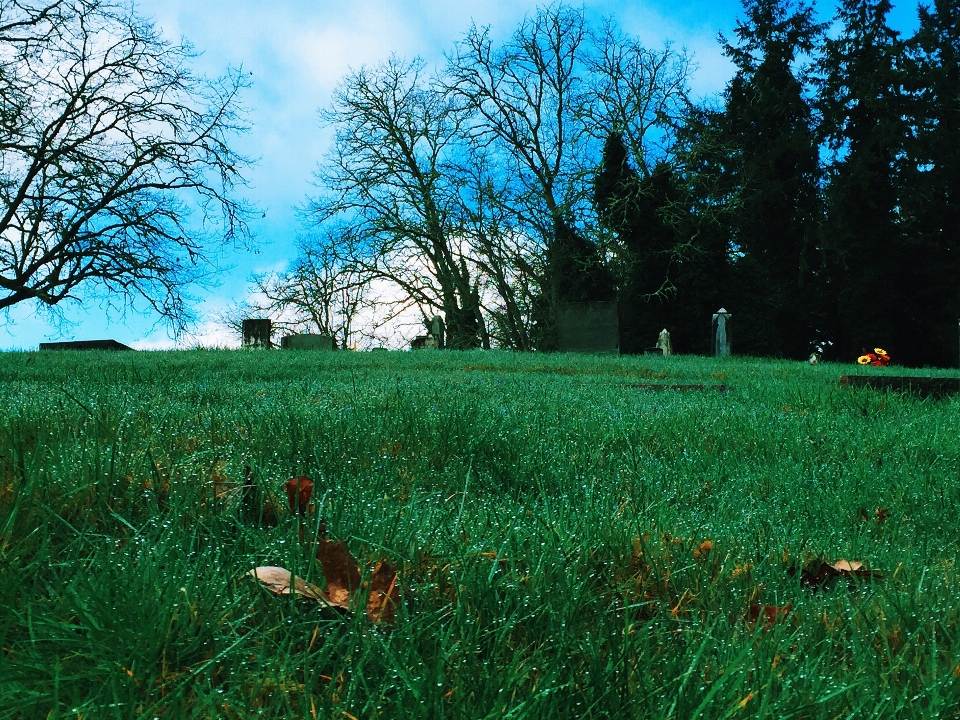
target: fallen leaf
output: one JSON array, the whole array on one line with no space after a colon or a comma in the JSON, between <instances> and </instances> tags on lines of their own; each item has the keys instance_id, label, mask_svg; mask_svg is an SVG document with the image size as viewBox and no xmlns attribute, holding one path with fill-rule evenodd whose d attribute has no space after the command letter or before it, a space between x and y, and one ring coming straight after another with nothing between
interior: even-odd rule
<instances>
[{"instance_id":1,"label":"fallen leaf","mask_svg":"<svg viewBox=\"0 0 960 720\"><path fill-rule=\"evenodd\" d=\"M308 477L301 475L287 481L285 485L289 506L291 513L300 514L307 512L313 491L313 481Z\"/></svg>"},{"instance_id":2,"label":"fallen leaf","mask_svg":"<svg viewBox=\"0 0 960 720\"><path fill-rule=\"evenodd\" d=\"M793 604L789 603L783 606L751 604L746 617L748 623L753 624L757 623L762 617L763 621L763 627L766 631L779 619L784 618L791 610Z\"/></svg>"},{"instance_id":3,"label":"fallen leaf","mask_svg":"<svg viewBox=\"0 0 960 720\"><path fill-rule=\"evenodd\" d=\"M697 548L692 551L692 554L695 560L699 560L706 557L712 549L712 541L706 540L700 544Z\"/></svg>"},{"instance_id":4,"label":"fallen leaf","mask_svg":"<svg viewBox=\"0 0 960 720\"><path fill-rule=\"evenodd\" d=\"M249 571L246 575L251 575L261 582L269 591L277 595L295 594L315 600L329 601L322 589L295 576L287 569L275 566L262 566Z\"/></svg>"},{"instance_id":5,"label":"fallen leaf","mask_svg":"<svg viewBox=\"0 0 960 720\"><path fill-rule=\"evenodd\" d=\"M829 580L839 577L850 580L855 577L882 577L880 572L864 569L862 561L849 561L842 559L831 565L823 561L805 566L800 573L800 585L816 589ZM791 569L790 574L795 574L797 569Z\"/></svg>"},{"instance_id":6,"label":"fallen leaf","mask_svg":"<svg viewBox=\"0 0 960 720\"><path fill-rule=\"evenodd\" d=\"M839 573L857 573L864 564L860 561L847 561L842 559L831 566Z\"/></svg>"},{"instance_id":7,"label":"fallen leaf","mask_svg":"<svg viewBox=\"0 0 960 720\"><path fill-rule=\"evenodd\" d=\"M360 573L359 568L344 542L325 539L318 539L316 555L322 566L327 587L327 594L331 604L344 608L349 608L352 594L360 588Z\"/></svg>"},{"instance_id":8,"label":"fallen leaf","mask_svg":"<svg viewBox=\"0 0 960 720\"><path fill-rule=\"evenodd\" d=\"M368 600L366 606L366 614L370 622L392 624L395 618L395 611L399 601L399 592L396 574L392 567L387 562L381 561L376 567L370 579Z\"/></svg>"}]
</instances>

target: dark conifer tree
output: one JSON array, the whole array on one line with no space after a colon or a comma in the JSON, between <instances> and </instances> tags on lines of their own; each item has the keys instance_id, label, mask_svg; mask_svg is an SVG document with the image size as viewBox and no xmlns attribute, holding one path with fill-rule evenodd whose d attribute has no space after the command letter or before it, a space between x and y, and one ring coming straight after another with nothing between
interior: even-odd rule
<instances>
[{"instance_id":1,"label":"dark conifer tree","mask_svg":"<svg viewBox=\"0 0 960 720\"><path fill-rule=\"evenodd\" d=\"M665 162L658 163L647 177L642 177L629 165L626 148L619 133L611 133L605 144L602 163L594 183L594 200L603 224L616 233L618 293L621 353L638 353L653 345L660 330L670 323L670 303L675 289L671 281L672 252L676 243L677 229L672 223L669 211L678 194L672 169Z\"/></svg>"},{"instance_id":2,"label":"dark conifer tree","mask_svg":"<svg viewBox=\"0 0 960 720\"><path fill-rule=\"evenodd\" d=\"M908 115L913 131L908 139L901 203L902 226L907 238L907 252L903 259L906 290L902 299L906 325L901 332L906 344L902 359L916 365L956 366L957 362L957 322L960 317L960 0L935 0L932 8L919 7L919 31L908 43Z\"/></svg>"},{"instance_id":3,"label":"dark conifer tree","mask_svg":"<svg viewBox=\"0 0 960 720\"><path fill-rule=\"evenodd\" d=\"M901 227L901 194L907 125L903 88L904 44L885 19L891 7L889 0L841 0L837 18L843 27L838 38L825 41L820 98L824 135L834 155L829 167L827 193L827 217L824 240L829 259L829 298L831 303L833 351L840 359L850 360L877 344L892 353L898 362L909 362L910 340L903 332L909 318L905 303L909 294L908 269L912 249Z\"/></svg>"},{"instance_id":4,"label":"dark conifer tree","mask_svg":"<svg viewBox=\"0 0 960 720\"><path fill-rule=\"evenodd\" d=\"M678 235L673 254L676 264L672 279L676 290L671 306L670 330L675 351L708 355L712 350L710 331L712 314L722 307L730 307L731 291L735 288L733 260L736 256L731 241L737 207L736 190L732 185L729 170L730 153L723 129L723 113L713 109L692 107L678 133L678 163L675 177L680 199L670 207L668 216Z\"/></svg>"},{"instance_id":5,"label":"dark conifer tree","mask_svg":"<svg viewBox=\"0 0 960 720\"><path fill-rule=\"evenodd\" d=\"M812 6L787 0L744 0L745 18L736 25L737 45L725 41L724 50L737 66L737 73L725 91L725 112L719 120L726 155L724 159L727 190L737 211L730 214L734 261L734 282L724 303L737 317L737 353L802 358L810 352L822 325L818 280L820 223L822 218L819 153L812 111L805 90L805 75L797 64L815 48L823 27L814 22Z\"/></svg>"}]
</instances>

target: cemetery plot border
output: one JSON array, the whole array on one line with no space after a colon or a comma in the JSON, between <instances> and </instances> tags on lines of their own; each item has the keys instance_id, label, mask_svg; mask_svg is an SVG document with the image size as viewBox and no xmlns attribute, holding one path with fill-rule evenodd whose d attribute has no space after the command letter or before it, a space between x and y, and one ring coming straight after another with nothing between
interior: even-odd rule
<instances>
[{"instance_id":1,"label":"cemetery plot border","mask_svg":"<svg viewBox=\"0 0 960 720\"><path fill-rule=\"evenodd\" d=\"M633 383L625 385L625 387L647 390L691 390L695 391L714 390L722 392L726 392L728 388L728 384L716 384L690 383L672 384L650 383Z\"/></svg>"},{"instance_id":2,"label":"cemetery plot border","mask_svg":"<svg viewBox=\"0 0 960 720\"><path fill-rule=\"evenodd\" d=\"M839 382L840 387L855 387L859 388L886 389L902 392L911 392L923 397L942 397L960 392L960 378L948 378L905 376L875 376L845 375L840 377Z\"/></svg>"}]
</instances>

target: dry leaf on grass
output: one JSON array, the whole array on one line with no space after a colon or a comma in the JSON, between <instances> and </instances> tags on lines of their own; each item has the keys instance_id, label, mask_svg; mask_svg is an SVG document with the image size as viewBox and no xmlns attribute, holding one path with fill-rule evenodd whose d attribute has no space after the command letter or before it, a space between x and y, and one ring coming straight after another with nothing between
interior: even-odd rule
<instances>
[{"instance_id":1,"label":"dry leaf on grass","mask_svg":"<svg viewBox=\"0 0 960 720\"><path fill-rule=\"evenodd\" d=\"M271 592L277 595L296 594L310 599L328 601L322 589L298 577L292 575L290 571L284 568L275 566L261 566L246 573L256 578Z\"/></svg>"},{"instance_id":2,"label":"dry leaf on grass","mask_svg":"<svg viewBox=\"0 0 960 720\"><path fill-rule=\"evenodd\" d=\"M833 578L845 578L852 581L854 577L866 578L871 577L882 577L880 572L864 569L862 561L849 561L842 559L831 565L822 561L805 566L800 573L800 585L816 589ZM796 574L795 568L790 574Z\"/></svg>"},{"instance_id":3,"label":"dry leaf on grass","mask_svg":"<svg viewBox=\"0 0 960 720\"><path fill-rule=\"evenodd\" d=\"M302 475L291 479L285 484L285 488L288 500L288 504L291 513L298 514L304 513L312 509L310 502L313 491L313 481L307 477Z\"/></svg>"},{"instance_id":4,"label":"dry leaf on grass","mask_svg":"<svg viewBox=\"0 0 960 720\"><path fill-rule=\"evenodd\" d=\"M399 590L395 571L389 564L384 561L377 565L370 580L368 600L366 606L366 615L372 623L384 622L391 625L394 620L396 607L399 603Z\"/></svg>"},{"instance_id":5,"label":"dry leaf on grass","mask_svg":"<svg viewBox=\"0 0 960 720\"><path fill-rule=\"evenodd\" d=\"M361 589L361 579L359 567L344 542L319 539L317 546L317 557L322 566L327 587L326 591L297 577L284 568L271 566L258 567L248 573L256 578L275 594L294 594L345 610L352 611L358 606L358 594ZM365 608L366 617L373 623L393 624L400 599L396 573L389 564L382 561L375 568L368 585L368 593Z\"/></svg>"},{"instance_id":6,"label":"dry leaf on grass","mask_svg":"<svg viewBox=\"0 0 960 720\"><path fill-rule=\"evenodd\" d=\"M706 557L712 549L713 543L709 539L700 544L697 548L692 551L692 554L695 560L699 560Z\"/></svg>"},{"instance_id":7,"label":"dry leaf on grass","mask_svg":"<svg viewBox=\"0 0 960 720\"><path fill-rule=\"evenodd\" d=\"M781 606L751 604L745 619L747 620L748 624L755 624L762 618L764 631L768 629L779 619L785 618L792 608L792 604L788 603L787 605Z\"/></svg>"},{"instance_id":8,"label":"dry leaf on grass","mask_svg":"<svg viewBox=\"0 0 960 720\"><path fill-rule=\"evenodd\" d=\"M327 587L327 592L331 603L340 607L349 608L352 594L361 588L360 571L357 563L344 542L325 539L319 539L317 545L316 555L322 566Z\"/></svg>"}]
</instances>

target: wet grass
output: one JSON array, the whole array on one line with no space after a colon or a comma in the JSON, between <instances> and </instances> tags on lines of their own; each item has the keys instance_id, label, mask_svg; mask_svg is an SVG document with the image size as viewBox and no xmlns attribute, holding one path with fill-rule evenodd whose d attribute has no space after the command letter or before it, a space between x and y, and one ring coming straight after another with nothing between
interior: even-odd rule
<instances>
[{"instance_id":1,"label":"wet grass","mask_svg":"<svg viewBox=\"0 0 960 720\"><path fill-rule=\"evenodd\" d=\"M960 504L960 402L837 387L839 374L899 371L736 358L628 358L490 353L309 353L200 351L168 353L7 353L0 364L0 718L502 718L953 717L960 700L960 575L956 566ZM344 540L362 565L386 557L399 569L403 601L391 628L296 597L273 597L244 573L258 565L281 565L322 586L322 572L287 512L267 523L260 511L293 475L315 480L314 501L331 537ZM860 559L882 576L840 578L817 588L804 585L804 564ZM649 383L707 385L705 391L637 388ZM258 489L254 504L236 488L245 483Z\"/></svg>"}]
</instances>

